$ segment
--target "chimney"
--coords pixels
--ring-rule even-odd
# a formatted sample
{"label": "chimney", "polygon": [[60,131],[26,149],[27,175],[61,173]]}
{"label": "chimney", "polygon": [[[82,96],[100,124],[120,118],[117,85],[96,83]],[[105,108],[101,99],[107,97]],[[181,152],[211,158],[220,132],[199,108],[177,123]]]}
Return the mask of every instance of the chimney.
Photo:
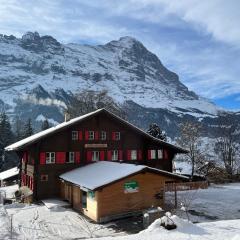
{"label": "chimney", "polygon": [[70,120],[70,114],[67,112],[65,112],[64,117],[64,121],[66,122]]}

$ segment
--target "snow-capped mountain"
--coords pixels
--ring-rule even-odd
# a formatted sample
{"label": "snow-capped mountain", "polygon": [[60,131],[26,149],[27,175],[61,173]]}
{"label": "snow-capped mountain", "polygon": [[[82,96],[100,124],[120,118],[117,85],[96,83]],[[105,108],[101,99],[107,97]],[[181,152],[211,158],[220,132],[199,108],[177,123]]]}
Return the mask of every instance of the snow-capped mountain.
{"label": "snow-capped mountain", "polygon": [[178,76],[174,73],[165,68],[157,56],[150,52],[137,40],[130,37],[123,37],[116,41],[112,41],[104,45],[93,46],[76,44],[61,44],[57,40],[50,36],[41,36],[37,33],[28,32],[19,39],[12,36],[0,35],[0,99],[14,108],[16,98],[22,97],[38,84],[48,91],[54,91],[58,88],[62,88],[66,91],[76,92],[84,89],[93,90],[100,90],[107,89],[112,97],[119,102],[130,100],[144,107],[158,108],[168,110],[179,113],[190,114],[196,116],[207,116],[216,115],[218,108],[212,103],[198,96],[179,81]]}
{"label": "snow-capped mountain", "polygon": [[[119,103],[123,105],[129,121],[144,129],[148,127],[150,123],[156,122],[165,130],[170,137],[176,136],[180,123],[189,119],[202,122],[207,136],[211,136],[217,123],[217,112],[222,110],[209,101],[188,90],[186,86],[180,82],[179,77],[164,66],[156,55],[147,50],[138,40],[130,37],[123,37],[116,41],[112,41],[104,45],[93,46],[76,44],[62,44],[50,36],[41,36],[37,33],[28,32],[20,38],[10,36],[0,35],[0,110],[5,109],[11,117],[16,115],[23,119],[31,118],[38,127],[46,117],[53,124],[63,121],[63,112],[67,105],[74,100],[74,93],[85,90],[108,90],[108,94]],[[240,122],[240,113],[228,113],[233,118]]]}

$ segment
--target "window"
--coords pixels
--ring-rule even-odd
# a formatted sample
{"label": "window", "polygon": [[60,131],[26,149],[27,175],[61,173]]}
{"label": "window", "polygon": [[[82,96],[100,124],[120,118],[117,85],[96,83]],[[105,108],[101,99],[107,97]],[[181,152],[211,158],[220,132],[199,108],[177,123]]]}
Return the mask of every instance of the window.
{"label": "window", "polygon": [[150,150],[151,158],[152,159],[156,159],[156,151],[154,150]]}
{"label": "window", "polygon": [[106,140],[106,131],[101,131],[101,137],[100,135],[101,139],[102,140]]}
{"label": "window", "polygon": [[46,164],[48,164],[55,163],[55,152],[46,152]]}
{"label": "window", "polygon": [[75,157],[75,152],[69,152],[68,158],[66,162],[69,163],[74,163]]}
{"label": "window", "polygon": [[131,160],[137,160],[137,150],[131,150]]}
{"label": "window", "polygon": [[95,199],[95,192],[93,191],[88,191],[88,198],[91,199]]}
{"label": "window", "polygon": [[78,140],[78,131],[72,131],[72,140]]}
{"label": "window", "polygon": [[113,150],[112,153],[112,161],[114,161],[118,160],[118,150]]}
{"label": "window", "polygon": [[162,149],[160,149],[157,151],[158,155],[158,159],[163,159],[163,153]]}
{"label": "window", "polygon": [[115,132],[115,140],[120,140],[120,132]]}
{"label": "window", "polygon": [[89,131],[89,138],[87,139],[91,140],[94,140],[94,131]]}
{"label": "window", "polygon": [[48,175],[41,175],[41,179],[40,177],[41,182],[44,182],[48,181]]}
{"label": "window", "polygon": [[99,151],[93,151],[92,154],[92,161],[99,161],[100,153]]}

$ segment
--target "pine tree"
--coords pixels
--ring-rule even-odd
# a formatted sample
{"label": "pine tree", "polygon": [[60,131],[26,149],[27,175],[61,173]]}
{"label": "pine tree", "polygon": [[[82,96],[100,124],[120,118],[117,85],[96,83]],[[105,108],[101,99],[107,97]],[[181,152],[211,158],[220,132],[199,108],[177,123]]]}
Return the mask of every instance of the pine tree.
{"label": "pine tree", "polygon": [[152,123],[151,125],[150,123],[149,130],[148,128],[147,133],[153,136],[154,137],[159,139],[163,141],[167,141],[167,137],[166,135],[160,128],[156,123]]}
{"label": "pine tree", "polygon": [[30,136],[33,135],[33,129],[31,120],[30,117],[27,121],[27,122],[24,126],[23,137],[25,138]]}
{"label": "pine tree", "polygon": [[4,162],[4,147],[12,143],[13,139],[13,134],[11,130],[11,126],[8,117],[5,112],[4,112],[0,114],[0,170],[3,166]]}
{"label": "pine tree", "polygon": [[23,139],[24,137],[23,131],[23,127],[24,123],[23,122],[19,117],[20,116],[16,116],[16,117],[14,121],[14,130],[16,141],[19,141]]}
{"label": "pine tree", "polygon": [[47,119],[45,119],[42,124],[41,129],[41,130],[45,130],[51,127],[50,126],[50,125]]}
{"label": "pine tree", "polygon": [[11,125],[9,121],[8,117],[5,112],[4,112],[0,114],[0,141],[1,143],[4,147],[10,144],[11,142],[12,144],[13,138],[13,134],[11,130]]}

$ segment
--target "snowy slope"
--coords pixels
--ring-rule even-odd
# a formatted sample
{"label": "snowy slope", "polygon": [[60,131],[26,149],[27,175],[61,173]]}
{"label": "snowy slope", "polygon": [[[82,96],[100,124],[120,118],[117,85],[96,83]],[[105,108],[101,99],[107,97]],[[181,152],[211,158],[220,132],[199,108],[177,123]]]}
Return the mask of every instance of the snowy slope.
{"label": "snowy slope", "polygon": [[53,91],[58,88],[62,88],[66,91],[76,92],[83,89],[94,90],[100,90],[107,89],[112,97],[119,102],[123,102],[127,100],[131,100],[141,106],[166,109],[178,113],[190,114],[197,117],[211,116],[216,115],[218,108],[212,103],[190,91],[179,80],[178,76],[164,67],[158,57],[147,50],[140,42],[133,38],[129,37],[125,37],[121,38],[117,41],[112,41],[104,45],[94,46],[75,44],[69,44],[63,45],[53,38],[49,36],[41,36],[37,33],[27,33],[20,40],[12,36],[0,36],[0,99],[12,106],[16,104],[14,99],[25,96],[36,84],[40,84],[49,91]]}

